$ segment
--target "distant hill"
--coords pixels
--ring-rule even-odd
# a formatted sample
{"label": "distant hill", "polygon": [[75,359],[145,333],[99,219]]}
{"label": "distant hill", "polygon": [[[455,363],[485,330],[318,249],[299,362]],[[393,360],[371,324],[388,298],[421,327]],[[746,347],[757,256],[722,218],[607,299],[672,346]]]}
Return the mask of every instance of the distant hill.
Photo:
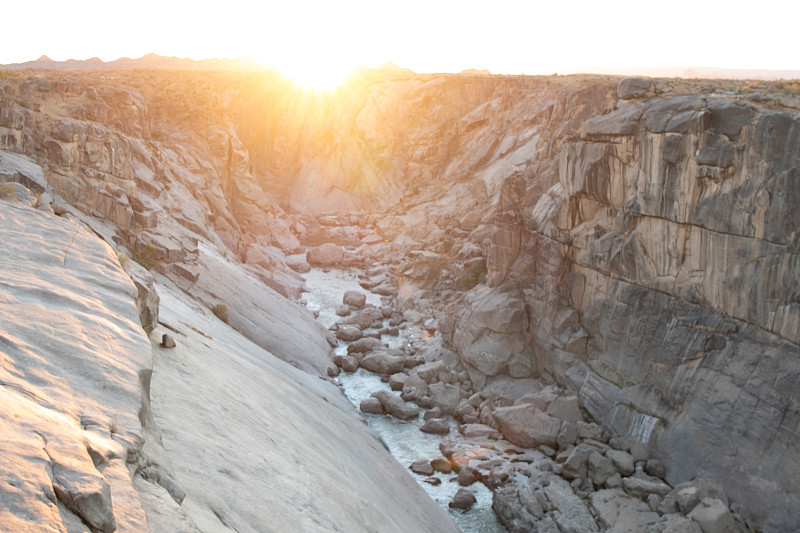
{"label": "distant hill", "polygon": [[589,73],[630,76],[696,78],[719,79],[763,79],[767,80],[788,79],[800,79],[800,70],[738,69],[727,69],[714,67],[676,66],[674,67],[643,67],[621,68],[586,67],[573,68],[568,72],[575,73]]}
{"label": "distant hill", "polygon": [[35,60],[19,63],[0,65],[0,68],[10,70],[43,69],[63,71],[78,70],[148,69],[180,69],[203,70],[232,70],[263,71],[271,69],[249,58],[223,59],[207,59],[198,61],[186,58],[166,57],[151,53],[139,58],[133,59],[125,57],[109,62],[105,62],[96,57],[84,60],[71,59],[64,61],[56,61],[44,55]]}

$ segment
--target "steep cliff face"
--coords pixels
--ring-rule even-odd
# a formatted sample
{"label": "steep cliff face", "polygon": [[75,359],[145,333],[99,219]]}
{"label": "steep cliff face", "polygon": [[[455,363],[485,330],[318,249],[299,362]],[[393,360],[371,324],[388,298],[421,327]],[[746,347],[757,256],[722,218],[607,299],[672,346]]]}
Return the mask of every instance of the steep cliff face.
{"label": "steep cliff face", "polygon": [[[798,223],[792,206],[798,202],[799,115],[725,97],[689,95],[656,98],[649,94],[618,102],[614,109],[574,124],[569,134],[550,137],[553,151],[538,151],[529,169],[557,169],[559,179],[541,196],[524,193],[541,186],[529,172],[507,179],[503,187],[505,201],[498,202],[488,256],[487,287],[473,289],[453,322],[451,340],[478,383],[497,375],[524,377],[527,371],[548,375],[577,392],[585,409],[604,425],[647,446],[667,463],[667,479],[675,484],[700,475],[720,480],[747,519],[768,531],[796,530],[800,519],[791,503],[797,490],[800,354],[798,343]],[[524,343],[506,335],[491,343],[499,329],[480,317],[497,317],[514,308],[528,312],[513,335],[527,338]],[[516,353],[532,356],[522,366]],[[521,322],[503,320],[504,327]]]}
{"label": "steep cliff face", "polygon": [[[798,202],[800,116],[720,97],[683,96],[621,102],[613,112],[585,121],[577,138],[564,144],[559,156],[559,180],[532,210],[533,227],[523,248],[528,254],[547,254],[560,276],[549,276],[534,265],[534,272],[515,271],[510,279],[526,288],[525,277],[548,276],[544,289],[527,289],[539,365],[578,391],[586,409],[605,424],[654,448],[668,461],[668,480],[677,483],[698,474],[720,479],[734,499],[745,505],[747,517],[769,529],[792,530],[800,524],[790,502],[797,492],[799,355],[797,285],[800,280],[797,243],[798,224],[793,206]],[[589,341],[574,349],[556,341],[560,325],[551,318],[577,311],[573,327],[585,328]]]}
{"label": "steep cliff face", "polygon": [[[65,201],[114,225],[122,244],[148,254],[167,273],[173,265],[186,266],[195,260],[198,235],[243,257],[251,244],[280,246],[290,253],[298,244],[282,222],[280,210],[267,198],[250,173],[249,155],[226,118],[224,103],[229,80],[186,74],[118,73],[114,75],[50,75],[46,77],[12,77],[3,81],[3,96],[0,105],[0,149],[21,152],[45,162],[48,181]],[[174,225],[159,229],[159,223]]]}

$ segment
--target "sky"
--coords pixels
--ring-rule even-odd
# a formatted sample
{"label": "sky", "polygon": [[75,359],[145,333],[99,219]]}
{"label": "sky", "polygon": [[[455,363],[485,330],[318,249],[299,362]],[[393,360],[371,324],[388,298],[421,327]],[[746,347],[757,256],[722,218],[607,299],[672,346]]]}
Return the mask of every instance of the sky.
{"label": "sky", "polygon": [[359,66],[377,67],[389,61],[417,72],[456,72],[470,68],[485,69],[498,74],[545,74],[587,71],[594,67],[615,68],[693,66],[747,69],[800,70],[800,56],[796,39],[800,5],[796,0],[762,0],[758,2],[686,0],[647,2],[640,0],[462,1],[410,0],[388,2],[379,0],[300,0],[262,1],[226,0],[212,3],[163,0],[138,0],[134,2],[99,0],[42,0],[35,2],[10,2],[2,8],[3,25],[0,64],[23,62],[46,55],[55,60],[99,58],[108,61],[123,57],[137,58],[149,53],[196,59],[250,57],[278,69],[299,82],[343,78]]}

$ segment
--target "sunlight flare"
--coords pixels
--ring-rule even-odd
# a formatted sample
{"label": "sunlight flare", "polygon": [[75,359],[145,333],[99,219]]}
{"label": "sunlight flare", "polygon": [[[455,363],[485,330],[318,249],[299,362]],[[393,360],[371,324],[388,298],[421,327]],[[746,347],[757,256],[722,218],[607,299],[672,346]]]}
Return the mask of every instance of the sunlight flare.
{"label": "sunlight flare", "polygon": [[279,71],[297,87],[309,90],[332,92],[347,81],[353,74],[355,67],[342,61],[317,59],[310,60],[302,57],[298,57],[276,64],[266,59],[256,59],[261,63],[271,66]]}

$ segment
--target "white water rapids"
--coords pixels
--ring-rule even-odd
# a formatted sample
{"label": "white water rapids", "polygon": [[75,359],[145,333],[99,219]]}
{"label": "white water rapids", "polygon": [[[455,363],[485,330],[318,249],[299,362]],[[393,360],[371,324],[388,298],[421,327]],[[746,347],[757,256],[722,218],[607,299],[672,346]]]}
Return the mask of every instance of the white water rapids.
{"label": "white water rapids", "polygon": [[[412,462],[422,459],[429,460],[441,456],[439,444],[443,436],[424,433],[419,430],[422,420],[422,416],[415,420],[404,422],[387,415],[372,415],[358,411],[371,429],[380,436],[399,463],[407,468]],[[477,500],[470,510],[464,512],[447,506],[459,488],[455,474],[434,473],[442,482],[437,487],[424,481],[427,476],[414,474],[409,472],[438,504],[449,512],[464,533],[501,533],[506,531],[491,508],[493,493],[481,483],[476,483],[467,488],[474,493]],[[343,294],[348,290],[355,290],[367,294],[367,303],[381,306],[380,297],[360,287],[354,275],[348,272],[334,269],[325,272],[320,269],[314,269],[304,275],[309,292],[304,294],[302,299],[310,310],[319,312],[318,320],[327,328],[340,318],[335,313],[335,309],[342,304]],[[382,383],[379,375],[360,369],[353,374],[343,373],[337,378],[348,398],[358,408],[362,400],[378,390],[390,390],[388,383]],[[419,329],[410,327],[402,329],[399,337],[384,336],[382,340],[391,347],[397,347],[421,334]],[[346,354],[347,346],[342,343],[334,350],[340,354]],[[450,422],[454,431],[456,422]]]}

